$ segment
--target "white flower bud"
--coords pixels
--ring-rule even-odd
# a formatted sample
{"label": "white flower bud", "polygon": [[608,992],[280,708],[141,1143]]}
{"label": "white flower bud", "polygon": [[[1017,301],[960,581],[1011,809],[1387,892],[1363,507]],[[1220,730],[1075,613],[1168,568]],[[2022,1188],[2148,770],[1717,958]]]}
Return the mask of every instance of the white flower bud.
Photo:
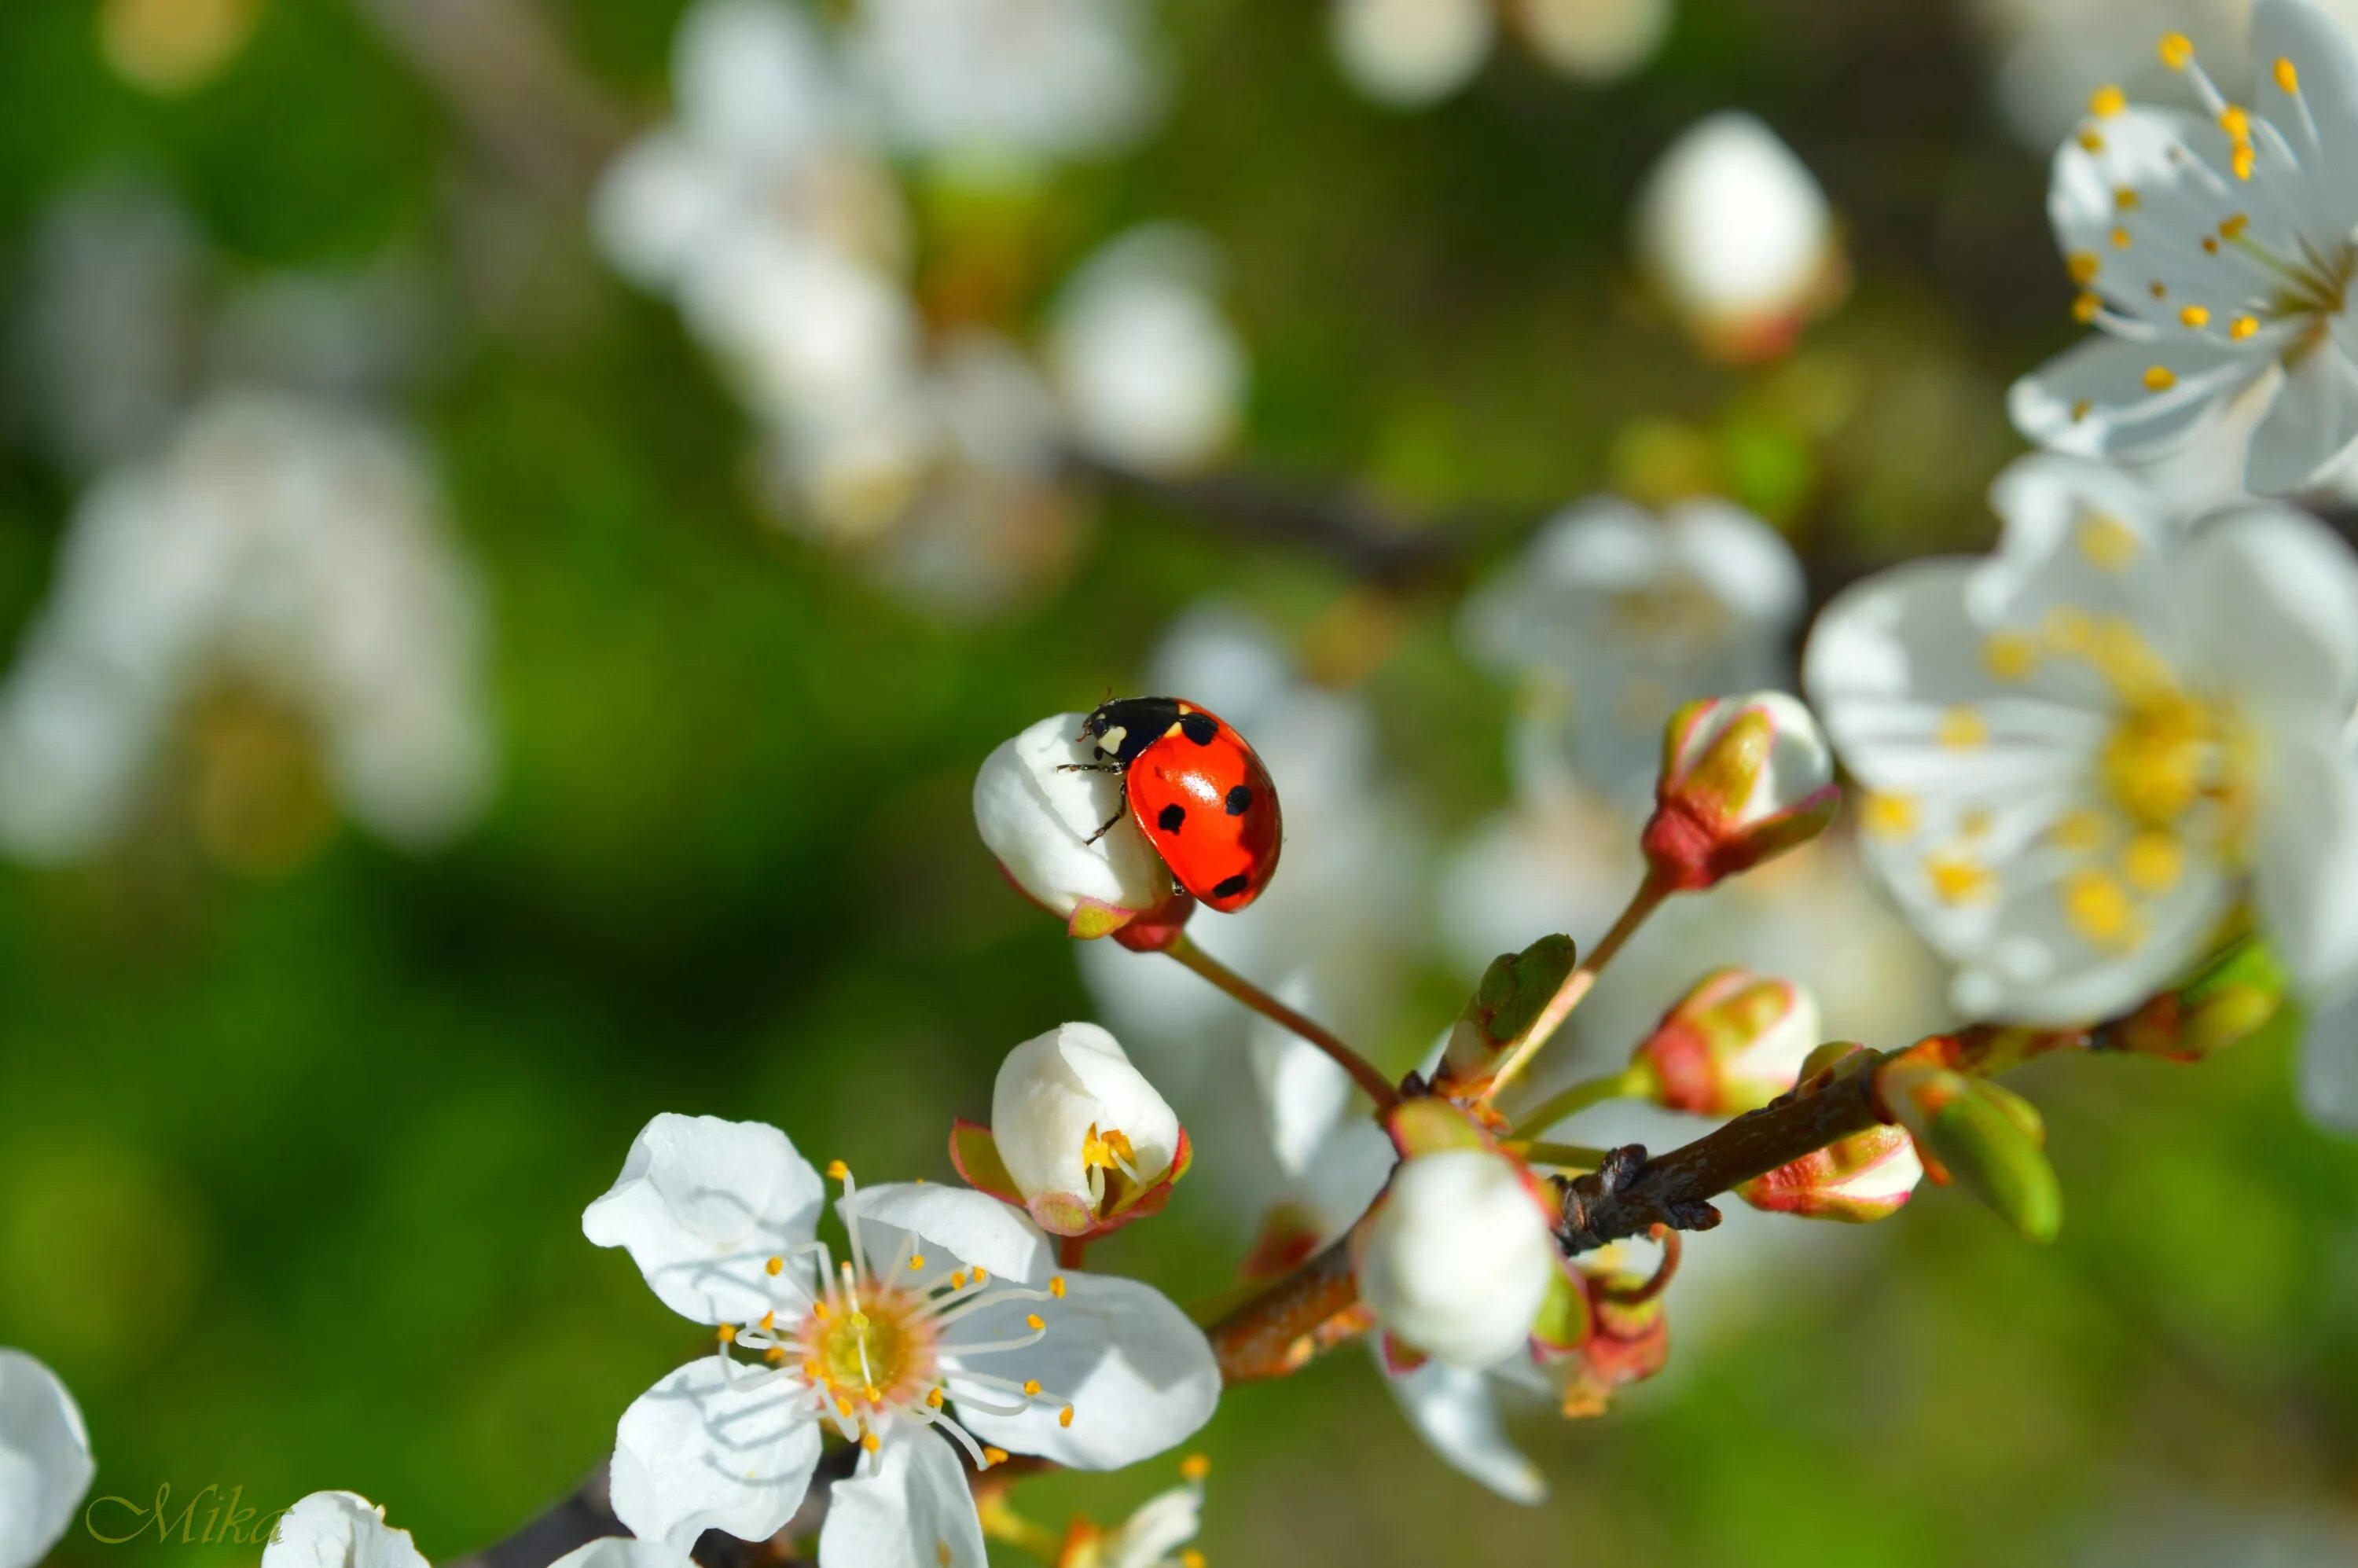
{"label": "white flower bud", "polygon": [[1414,1349],[1453,1367],[1477,1368],[1491,1366],[1520,1349],[1560,1267],[1544,1206],[1507,1157],[1478,1149],[1460,1149],[1412,1158],[1401,1166],[1384,1200],[1358,1235],[1356,1261],[1361,1298],[1387,1331]]}
{"label": "white flower bud", "polygon": [[1725,112],[1709,116],[1682,134],[1658,160],[1638,200],[1634,237],[1639,263],[1669,305],[1710,348],[1738,360],[1764,357],[1786,347],[1805,319],[1838,292],[1844,272],[1828,202],[1812,173],[1764,123],[1747,113]]}
{"label": "white flower bud", "polygon": [[1665,1108],[1704,1115],[1731,1116],[1757,1108],[1794,1087],[1804,1061],[1822,1042],[1820,1012],[1811,990],[1797,983],[1736,967],[1714,971],[1692,987],[1663,1017],[1632,1058],[1650,1081],[1650,1098]]}
{"label": "white flower bud", "polygon": [[1171,1174],[1184,1144],[1178,1119],[1165,1099],[1131,1064],[1112,1033],[1093,1023],[1072,1022],[1015,1047],[1001,1064],[993,1093],[991,1133],[1007,1173],[1026,1206],[1044,1228],[1060,1235],[1091,1234],[1137,1205],[1139,1199]]}
{"label": "white flower bud", "polygon": [[[1066,764],[1094,764],[1099,761],[1092,746],[1078,741],[1083,715],[1063,714],[1041,720],[991,752],[975,781],[974,807],[979,835],[1010,878],[1026,895],[1067,921],[1076,936],[1104,935],[1169,901],[1173,885],[1168,871],[1129,814],[1121,779],[1109,773],[1063,771]],[[1112,826],[1092,842],[1089,838],[1109,821]]]}
{"label": "white flower bud", "polygon": [[1438,102],[1457,90],[1478,70],[1490,50],[1496,23],[1488,0],[1338,0],[1332,12],[1332,47],[1344,73],[1368,96],[1391,108],[1410,109]]}
{"label": "white flower bud", "polygon": [[1742,697],[1703,699],[1678,709],[1666,726],[1656,809],[1641,840],[1653,874],[1676,889],[1702,889],[1814,838],[1831,822],[1839,800],[1831,750],[1814,718],[1801,701],[1783,693],[1763,692]]}

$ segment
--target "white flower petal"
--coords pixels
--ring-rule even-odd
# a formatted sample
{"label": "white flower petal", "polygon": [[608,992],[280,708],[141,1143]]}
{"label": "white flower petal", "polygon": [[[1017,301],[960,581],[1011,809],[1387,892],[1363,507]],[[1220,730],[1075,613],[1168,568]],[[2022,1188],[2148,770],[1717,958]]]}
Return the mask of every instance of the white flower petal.
{"label": "white flower petal", "polygon": [[1491,1382],[1484,1373],[1430,1360],[1411,1373],[1385,1379],[1413,1427],[1444,1462],[1508,1500],[1531,1507],[1546,1500],[1548,1487],[1537,1467],[1507,1440],[1499,1421]]}
{"label": "white flower petal", "polygon": [[1761,625],[1788,631],[1800,618],[1806,605],[1807,587],[1800,562],[1786,536],[1748,511],[1720,500],[1700,500],[1671,506],[1662,514],[1676,557],[1736,612]]}
{"label": "white flower petal", "polygon": [[1171,1488],[1148,1499],[1118,1529],[1109,1533],[1103,1543],[1105,1568],[1159,1568],[1200,1532],[1203,1498],[1201,1488],[1192,1485]]}
{"label": "white flower petal", "polygon": [[2178,883],[2157,897],[2134,901],[2125,925],[2109,941],[2092,938],[2083,915],[2073,918],[2070,879],[2077,872],[2096,871],[2120,885],[2093,858],[2068,857],[2056,850],[2035,864],[2027,858],[2006,879],[1991,923],[1992,937],[1962,966],[1951,990],[1953,1004],[1970,1017],[2039,1025],[2066,1026],[2089,1022],[2132,1009],[2199,960],[2234,902],[2235,887],[2217,862],[2191,854]]}
{"label": "white flower petal", "polygon": [[913,1233],[926,1246],[962,1263],[979,1265],[1005,1282],[1038,1285],[1049,1278],[1055,1255],[1044,1234],[1022,1211],[978,1191],[927,1184],[886,1184],[860,1188],[852,1198],[838,1202],[848,1224],[856,1213],[871,1262],[879,1268],[887,1266],[903,1231]]}
{"label": "white flower petal", "polygon": [[1130,1060],[1114,1035],[1096,1023],[1068,1023],[1018,1046],[1006,1057],[995,1080],[990,1129],[1007,1170],[1026,1199],[1048,1193],[1087,1196],[1089,1170],[1082,1156],[1089,1137],[1120,1131],[1130,1140],[1139,1177],[1150,1183],[1169,1170],[1175,1157],[1180,1124],[1170,1105]]}
{"label": "white flower petal", "polygon": [[1503,1155],[1470,1149],[1427,1154],[1402,1162],[1382,1204],[1353,1238],[1362,1301],[1386,1329],[1416,1349],[1453,1365],[1481,1368],[1524,1352],[1531,1326],[1558,1273],[1560,1260],[1541,1202],[1525,1186],[1523,1174]]}
{"label": "white flower petal", "polygon": [[718,1355],[707,1355],[676,1369],[632,1403],[620,1421],[611,1472],[611,1506],[616,1517],[638,1537],[688,1551],[706,1530],[720,1530],[745,1541],[765,1540],[784,1525],[800,1507],[821,1450],[821,1433],[810,1391],[795,1379],[747,1366],[726,1367]]}
{"label": "white flower petal", "polygon": [[262,1555],[262,1568],[429,1568],[427,1560],[416,1548],[409,1533],[387,1526],[381,1509],[354,1493],[333,1491],[310,1494],[293,1506],[276,1522]]}
{"label": "white flower petal", "polygon": [[[955,1326],[944,1357],[990,1376],[1040,1381],[1045,1392],[1019,1415],[998,1415],[961,1401],[957,1416],[980,1440],[1080,1469],[1119,1469],[1184,1443],[1209,1420],[1220,1395],[1220,1373],[1204,1334],[1160,1292],[1133,1280],[1070,1271],[1063,1299],[1038,1303],[1012,1303],[984,1309]],[[1044,1338],[1024,1350],[959,1357],[958,1346],[1023,1337],[1025,1314],[1035,1313],[1044,1320]],[[1076,1412],[1070,1426],[1060,1424],[1060,1411],[1068,1404]],[[984,1390],[979,1397],[1001,1403],[1007,1396]],[[950,1374],[951,1397],[960,1399],[961,1384]]]}
{"label": "white flower petal", "polygon": [[2358,367],[2330,333],[2306,351],[2285,359],[2283,381],[2272,406],[2253,437],[2245,473],[2245,484],[2255,494],[2282,494],[2313,486],[2358,442]]}
{"label": "white flower petal", "polygon": [[697,1568],[687,1552],[669,1543],[613,1537],[592,1541],[557,1560],[549,1568]]}
{"label": "white flower petal", "polygon": [[2276,735],[2254,869],[2254,890],[2262,925],[2271,946],[2290,970],[2297,986],[2312,997],[2335,1000],[2358,986],[2358,764],[2345,752],[2338,734],[2313,730]]}
{"label": "white flower petal", "polygon": [[[2099,335],[2090,338],[2015,383],[2008,395],[2009,413],[2017,428],[2028,438],[2057,450],[2085,456],[2144,456],[2159,451],[2189,434],[2212,407],[2267,371],[2268,359],[2190,341],[2142,342]],[[2169,373],[2169,385],[2160,392],[2148,390],[2147,377],[2157,366]]]}
{"label": "white flower petal", "polygon": [[819,1568],[986,1568],[985,1546],[974,1501],[962,1464],[946,1439],[921,1430],[903,1430],[887,1440],[871,1465],[833,1487],[819,1545]]}
{"label": "white flower petal", "polygon": [[[1077,740],[1085,715],[1063,714],[1041,720],[992,752],[977,776],[973,805],[980,838],[1023,892],[1061,916],[1068,917],[1086,900],[1133,914],[1154,908],[1170,894],[1170,873],[1129,814],[1121,780],[1111,773],[1065,770],[1098,762],[1093,745]],[[1093,843],[1088,839],[1109,822],[1112,825]]]}
{"label": "white flower petal", "polygon": [[42,1560],[72,1522],[95,1471],[89,1437],[78,1407],[60,1380],[44,1364],[22,1351],[0,1347],[0,1568],[29,1568]]}
{"label": "white flower petal", "polygon": [[659,1298],[679,1314],[707,1325],[756,1321],[778,1303],[767,1263],[813,1239],[824,1196],[820,1177],[782,1132],[765,1124],[665,1114],[656,1116],[634,1141],[616,1185],[584,1211],[583,1232],[596,1245],[625,1247]]}
{"label": "white flower petal", "polygon": [[[2358,61],[2342,22],[2309,5],[2262,0],[2253,11],[2251,50],[2255,74],[2255,106],[2281,131],[2299,159],[2315,210],[2311,217],[2318,239],[2337,239],[2348,235],[2358,221],[2358,166],[2350,156],[2358,144]],[[2281,58],[2295,68],[2298,101],[2285,94],[2275,79],[2275,64]]]}
{"label": "white flower petal", "polygon": [[2212,521],[2172,563],[2176,598],[2206,670],[2246,718],[2279,718],[2338,731],[2358,697],[2358,558],[2335,533],[2307,514],[2262,504]]}

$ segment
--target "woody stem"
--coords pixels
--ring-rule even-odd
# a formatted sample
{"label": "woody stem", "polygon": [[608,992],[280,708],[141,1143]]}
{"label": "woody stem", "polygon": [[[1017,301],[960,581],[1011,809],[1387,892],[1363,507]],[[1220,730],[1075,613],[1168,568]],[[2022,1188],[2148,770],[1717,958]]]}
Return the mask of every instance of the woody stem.
{"label": "woody stem", "polygon": [[1484,1098],[1492,1100],[1518,1073],[1526,1067],[1585,997],[1606,965],[1674,889],[1650,871],[1608,932],[1571,972],[1508,1051]]}
{"label": "woody stem", "polygon": [[1378,1068],[1332,1033],[1290,1007],[1205,952],[1183,932],[1161,950],[1234,999],[1309,1042],[1347,1071],[1382,1112],[1399,1105],[1398,1090]]}

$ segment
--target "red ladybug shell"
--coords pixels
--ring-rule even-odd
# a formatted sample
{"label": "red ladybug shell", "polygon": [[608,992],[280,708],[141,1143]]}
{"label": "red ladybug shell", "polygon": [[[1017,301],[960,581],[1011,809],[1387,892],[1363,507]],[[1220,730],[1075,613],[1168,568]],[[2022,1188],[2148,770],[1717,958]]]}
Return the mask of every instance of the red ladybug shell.
{"label": "red ladybug shell", "polygon": [[1194,704],[1163,697],[1109,700],[1090,715],[1083,731],[1122,773],[1130,811],[1181,885],[1210,908],[1228,914],[1245,907],[1260,894],[1276,868],[1282,847],[1282,816],[1274,784],[1254,750],[1231,726]]}

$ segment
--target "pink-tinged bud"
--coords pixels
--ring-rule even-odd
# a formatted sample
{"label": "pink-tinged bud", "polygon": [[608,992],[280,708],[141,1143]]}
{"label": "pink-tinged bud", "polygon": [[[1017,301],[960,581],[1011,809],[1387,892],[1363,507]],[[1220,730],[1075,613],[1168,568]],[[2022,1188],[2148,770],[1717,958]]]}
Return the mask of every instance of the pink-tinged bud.
{"label": "pink-tinged bud", "polygon": [[1815,719],[1799,700],[1782,693],[1760,692],[1748,697],[1700,699],[1675,711],[1666,727],[1656,809],[1640,839],[1653,878],[1667,891],[1702,890],[1814,838],[1831,822],[1839,801],[1832,752]]}
{"label": "pink-tinged bud", "polygon": [[1573,1420],[1604,1415],[1617,1390],[1654,1376],[1666,1365],[1670,1350],[1663,1287],[1676,1265],[1675,1238],[1669,1243],[1662,1267],[1650,1278],[1622,1266],[1617,1247],[1581,1260],[1573,1272],[1585,1308],[1580,1315],[1582,1333],[1570,1343],[1535,1336],[1533,1349],[1541,1374],[1559,1400],[1563,1415]]}
{"label": "pink-tinged bud", "polygon": [[1632,1063],[1650,1083],[1650,1098],[1666,1108],[1718,1117],[1733,1116],[1762,1106],[1795,1086],[1804,1060],[1820,1043],[1820,1015],[1812,995],[1801,985],[1739,968],[1726,968],[1705,976],[1670,1010],[1633,1054]]}
{"label": "pink-tinged bud", "polygon": [[1159,1212],[1192,1161],[1189,1141],[1170,1106],[1130,1061],[1112,1034],[1093,1023],[1068,1023],[1016,1047],[1003,1062],[995,1085],[990,1128],[960,1121],[951,1134],[951,1158],[963,1177],[979,1189],[1025,1207],[1044,1230],[1064,1237],[1093,1237]]}
{"label": "pink-tinged bud", "polygon": [[1925,1172],[1909,1136],[1901,1127],[1881,1126],[1858,1133],[1736,1187],[1737,1196],[1758,1210],[1861,1224],[1887,1217],[1906,1205]]}

